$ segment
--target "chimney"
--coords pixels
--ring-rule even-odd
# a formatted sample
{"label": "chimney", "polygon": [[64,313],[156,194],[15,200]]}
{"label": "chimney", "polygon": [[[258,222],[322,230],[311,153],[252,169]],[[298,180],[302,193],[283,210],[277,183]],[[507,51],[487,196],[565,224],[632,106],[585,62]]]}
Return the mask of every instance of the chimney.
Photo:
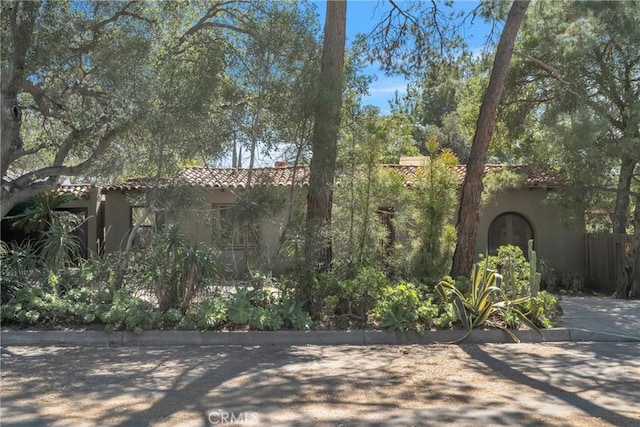
{"label": "chimney", "polygon": [[287,162],[281,161],[276,161],[275,164],[275,168],[287,168],[288,166]]}
{"label": "chimney", "polygon": [[409,166],[423,166],[428,163],[429,159],[429,156],[410,156],[402,155],[401,154],[399,163],[400,165]]}

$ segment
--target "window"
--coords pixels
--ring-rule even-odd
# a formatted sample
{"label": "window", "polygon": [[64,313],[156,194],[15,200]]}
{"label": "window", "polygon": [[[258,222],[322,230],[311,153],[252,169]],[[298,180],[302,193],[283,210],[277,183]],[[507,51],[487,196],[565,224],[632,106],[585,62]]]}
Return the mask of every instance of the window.
{"label": "window", "polygon": [[256,246],[259,244],[261,235],[261,226],[260,221],[252,221],[254,222],[243,221],[235,216],[233,211],[234,205],[216,204],[212,204],[214,234],[213,235],[215,240],[224,246],[231,246],[235,248],[242,248],[246,246]]}
{"label": "window", "polygon": [[534,239],[533,229],[528,220],[518,213],[508,212],[500,215],[494,219],[489,228],[488,242],[489,254],[495,255],[499,246],[510,245],[519,246],[526,257],[528,253],[528,240]]}
{"label": "window", "polygon": [[[146,214],[147,208],[139,206],[132,206],[130,209],[130,227],[133,227],[138,221],[142,217]],[[156,226],[155,215],[151,212],[144,220],[141,225],[141,227],[146,228],[152,228]]]}
{"label": "window", "polygon": [[[156,227],[156,214],[152,212],[146,216],[137,232],[134,242],[136,246],[142,241],[148,241],[152,236],[153,232]],[[130,209],[130,230],[133,230],[134,225],[147,213],[147,208],[140,206],[132,206]]]}

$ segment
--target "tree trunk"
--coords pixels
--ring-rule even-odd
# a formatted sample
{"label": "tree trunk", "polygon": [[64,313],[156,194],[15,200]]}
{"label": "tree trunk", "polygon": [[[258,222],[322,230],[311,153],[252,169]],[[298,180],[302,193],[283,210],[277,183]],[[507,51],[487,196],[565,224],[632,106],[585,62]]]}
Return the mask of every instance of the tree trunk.
{"label": "tree trunk", "polygon": [[481,197],[483,186],[482,180],[490,141],[493,131],[497,111],[503,92],[507,73],[517,34],[529,4],[529,0],[513,2],[498,44],[490,79],[481,107],[462,189],[457,219],[457,241],[451,273],[453,277],[469,275],[473,266],[474,254],[477,238]]}
{"label": "tree trunk", "polygon": [[2,194],[0,218],[4,217],[15,204],[34,194],[22,188],[15,189],[5,183],[10,164],[23,154],[23,144],[21,136],[22,116],[22,109],[18,101],[18,94],[22,92],[26,83],[27,67],[26,58],[40,6],[39,2],[14,2],[11,6],[3,7],[3,13],[8,15],[7,19],[10,28],[9,39],[4,42],[12,47],[3,62],[0,102],[0,167],[2,182]]}
{"label": "tree trunk", "polygon": [[630,202],[630,197],[629,193],[633,177],[633,173],[637,162],[629,157],[624,157],[621,164],[618,182],[614,211],[612,220],[613,226],[613,233],[620,234],[626,234],[626,228],[628,223],[628,219]]}
{"label": "tree trunk", "polygon": [[631,283],[631,288],[628,296],[637,298],[640,297],[640,196],[636,196],[636,202],[634,212],[634,236],[632,242],[632,267],[633,273]]}
{"label": "tree trunk", "polygon": [[631,297],[640,297],[640,196],[636,196],[634,212],[634,234],[632,238],[631,248],[626,254],[625,263],[623,266],[623,270],[619,276],[616,290],[615,297],[623,299]]}
{"label": "tree trunk", "polygon": [[312,145],[312,158],[310,167],[309,190],[307,200],[307,258],[312,271],[325,271],[330,269],[332,258],[332,244],[330,232],[333,189],[337,150],[337,144],[341,115],[342,95],[344,83],[344,65],[346,14],[346,1],[328,1],[326,8],[326,20],[324,30],[324,36],[321,71],[319,78]]}

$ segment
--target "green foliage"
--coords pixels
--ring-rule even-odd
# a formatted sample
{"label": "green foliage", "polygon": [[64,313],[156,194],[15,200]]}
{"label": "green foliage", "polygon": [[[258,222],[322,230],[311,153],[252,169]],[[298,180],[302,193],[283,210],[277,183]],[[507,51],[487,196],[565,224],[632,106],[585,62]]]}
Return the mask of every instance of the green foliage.
{"label": "green foliage", "polygon": [[413,322],[417,318],[416,309],[419,304],[419,300],[417,292],[413,284],[406,284],[402,283],[394,287],[390,286],[385,288],[380,302],[376,308],[376,316],[381,322],[383,327],[399,331],[406,331],[414,329]]}
{"label": "green foliage", "polygon": [[426,282],[435,282],[450,270],[456,237],[455,229],[449,222],[457,201],[457,193],[458,179],[454,168],[457,164],[457,159],[453,153],[446,149],[436,155],[437,142],[433,137],[427,144],[432,151],[431,158],[423,168],[418,171],[417,178],[412,195],[412,200],[416,207],[414,220],[415,224],[414,236],[413,271],[414,276]]}
{"label": "green foliage", "polygon": [[527,317],[537,326],[543,328],[551,328],[556,324],[558,317],[562,315],[563,312],[558,300],[555,296],[545,291],[541,291],[536,296],[531,298],[525,305],[528,312]]}
{"label": "green foliage", "polygon": [[313,277],[307,291],[310,296],[308,303],[311,313],[316,319],[345,328],[353,326],[366,324],[368,312],[374,306],[380,295],[381,289],[389,283],[383,272],[371,267],[351,268],[344,266],[331,273],[327,272],[318,274]]}
{"label": "green foliage", "polygon": [[212,252],[191,239],[180,234],[176,225],[164,229],[154,235],[151,242],[138,255],[138,260],[141,276],[151,288],[157,298],[160,310],[165,311],[170,308],[178,308],[185,314],[194,300],[217,276],[217,269]]}
{"label": "green foliage", "polygon": [[522,29],[516,50],[523,53],[514,59],[505,98],[506,103],[519,106],[509,118],[510,128],[522,131],[511,140],[524,142],[514,146],[514,155],[528,163],[552,168],[562,177],[563,185],[551,198],[560,206],[566,219],[578,226],[584,226],[584,212],[605,207],[614,212],[612,227],[614,232],[623,233],[629,216],[628,194],[630,186],[629,172],[633,173],[640,155],[640,136],[637,125],[640,112],[639,93],[640,54],[637,47],[640,39],[640,8],[637,2],[619,2],[605,3],[593,1],[578,2],[563,0],[552,3],[535,2]]}
{"label": "green foliage", "polygon": [[[530,297],[523,297],[511,300],[500,287],[502,277],[494,271],[488,269],[485,262],[485,266],[475,265],[472,277],[472,287],[469,295],[463,295],[452,283],[441,281],[436,287],[443,300],[447,301],[451,299],[455,307],[458,317],[466,331],[465,335],[455,342],[464,341],[471,333],[472,329],[484,325],[492,315],[499,315],[510,324],[515,324],[516,320],[542,335],[534,323],[530,321],[520,309],[519,306],[529,301]],[[496,325],[507,332],[515,342],[519,342],[518,338],[507,329]]]}
{"label": "green foliage", "polygon": [[0,248],[0,303],[4,303],[15,297],[17,291],[28,283],[37,272],[36,268],[40,262],[33,244],[29,241],[24,241],[19,244],[9,246],[2,240]]}
{"label": "green foliage", "polygon": [[530,265],[529,282],[530,293],[532,297],[536,297],[540,289],[541,277],[541,273],[537,271],[537,254],[535,250],[533,250],[533,240],[528,240],[528,256]]}
{"label": "green foliage", "polygon": [[73,199],[73,196],[69,194],[61,194],[54,192],[41,192],[14,207],[13,211],[20,212],[6,217],[3,219],[10,221],[12,227],[20,229],[27,233],[29,233],[46,230],[54,220],[55,217],[64,213],[54,210]]}
{"label": "green foliage", "polygon": [[310,316],[303,308],[303,303],[286,298],[276,299],[273,293],[267,289],[253,289],[245,287],[237,288],[232,296],[227,300],[226,314],[230,324],[237,327],[246,325],[255,330],[277,330],[283,327],[299,330],[305,330],[310,328],[312,324]]}
{"label": "green foliage", "polygon": [[431,298],[423,299],[421,293],[413,283],[400,283],[394,286],[388,286],[384,288],[374,311],[374,318],[386,329],[405,332],[410,331],[422,332],[429,329],[437,323],[441,325],[449,323],[439,315],[439,306],[433,303]]}
{"label": "green foliage", "polygon": [[46,267],[50,269],[59,270],[75,264],[80,257],[81,251],[80,240],[73,233],[74,229],[81,225],[80,219],[72,213],[66,212],[59,212],[49,224],[46,230],[41,233],[38,242],[39,252]]}
{"label": "green foliage", "polygon": [[483,179],[483,189],[481,201],[482,205],[487,205],[498,195],[506,191],[522,187],[522,176],[505,167],[486,174]]}
{"label": "green foliage", "polygon": [[156,323],[159,317],[159,313],[155,309],[152,304],[139,298],[132,297],[129,293],[124,290],[114,291],[111,303],[108,310],[98,314],[99,319],[105,324],[116,329],[124,329],[138,333],[143,329],[151,329]]}
{"label": "green foliage", "polygon": [[176,315],[180,313],[180,319],[177,328],[191,330],[195,329],[200,330],[217,329],[223,325],[227,319],[227,301],[220,298],[212,301],[207,300],[193,304],[183,318],[179,310],[171,309],[165,312],[165,317],[173,310]]}
{"label": "green foliage", "polygon": [[35,325],[60,324],[67,325],[91,325],[100,323],[110,330],[119,329],[134,331],[153,328],[158,318],[158,314],[150,303],[134,297],[124,291],[119,291],[114,293],[97,291],[86,288],[73,289],[62,295],[36,287],[19,289],[14,299],[2,306],[2,321],[16,322],[20,324]]}
{"label": "green foliage", "polygon": [[[292,328],[296,330],[306,330],[310,328],[312,324],[310,316],[303,308],[302,302],[292,300],[284,298],[275,307],[276,312],[280,315],[281,326],[283,323],[285,327]],[[278,330],[279,328],[273,328]]]}
{"label": "green foliage", "polygon": [[509,245],[498,247],[497,255],[492,255],[476,264],[476,269],[481,269],[485,267],[501,274],[503,279],[500,283],[501,288],[509,298],[514,299],[526,296],[530,294],[529,279],[531,270],[529,262],[524,256],[520,247]]}

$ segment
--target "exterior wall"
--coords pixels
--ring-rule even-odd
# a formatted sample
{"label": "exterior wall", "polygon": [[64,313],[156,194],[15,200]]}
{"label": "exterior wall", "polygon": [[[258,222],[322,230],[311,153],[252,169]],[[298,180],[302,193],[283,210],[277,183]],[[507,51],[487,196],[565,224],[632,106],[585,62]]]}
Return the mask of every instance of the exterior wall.
{"label": "exterior wall", "polygon": [[554,206],[545,202],[548,190],[541,188],[524,188],[517,190],[509,191],[499,194],[481,210],[476,253],[483,254],[487,252],[489,232],[489,228],[493,220],[501,214],[509,212],[518,213],[529,221],[533,229],[535,248],[539,258],[546,260],[558,271],[584,273],[584,236],[582,231],[570,229],[561,222],[559,213]]}
{"label": "exterior wall", "polygon": [[[499,194],[481,210],[476,255],[487,253],[488,235],[490,224],[497,216],[509,212],[518,213],[529,221],[533,229],[535,245],[538,256],[546,260],[558,271],[582,273],[584,269],[584,250],[583,233],[578,230],[571,230],[561,223],[557,209],[544,201],[548,190],[540,188],[525,188]],[[261,246],[250,249],[247,255],[242,248],[226,249],[221,251],[220,258],[223,264],[221,268],[230,273],[240,275],[245,272],[247,257],[252,267],[259,267],[273,272],[276,276],[286,268],[278,254],[280,249],[280,238],[285,225],[285,210],[271,218],[263,218],[261,222]],[[214,229],[211,218],[213,204],[233,204],[236,197],[243,190],[206,189],[204,195],[204,201],[201,209],[189,209],[176,214],[180,218],[166,218],[167,222],[177,222],[181,224],[181,231],[203,243],[215,248]],[[107,253],[124,249],[130,225],[130,206],[128,200],[128,192],[116,191],[107,191],[104,203],[104,248]]]}
{"label": "exterior wall", "polygon": [[[221,269],[229,274],[240,275],[245,273],[248,258],[252,267],[261,267],[278,274],[283,271],[284,267],[278,254],[280,247],[280,238],[285,222],[285,213],[284,211],[271,218],[264,218],[260,221],[261,227],[261,244],[257,247],[249,247],[248,253],[241,247],[230,248],[226,246],[220,253]],[[225,204],[234,205],[237,194],[241,194],[243,190],[207,189],[203,193],[204,200],[201,207],[191,208],[173,213],[173,217],[168,216],[164,218],[165,223],[179,223],[181,232],[214,249],[220,244],[215,240],[215,227],[212,221],[212,209],[214,204]],[[105,248],[106,253],[124,250],[131,225],[129,200],[132,192],[115,191],[111,190],[106,193],[104,206]]]}
{"label": "exterior wall", "polygon": [[110,253],[125,249],[126,241],[130,227],[130,205],[128,199],[130,193],[121,191],[106,191],[103,208],[104,210],[104,249],[105,253]]}

